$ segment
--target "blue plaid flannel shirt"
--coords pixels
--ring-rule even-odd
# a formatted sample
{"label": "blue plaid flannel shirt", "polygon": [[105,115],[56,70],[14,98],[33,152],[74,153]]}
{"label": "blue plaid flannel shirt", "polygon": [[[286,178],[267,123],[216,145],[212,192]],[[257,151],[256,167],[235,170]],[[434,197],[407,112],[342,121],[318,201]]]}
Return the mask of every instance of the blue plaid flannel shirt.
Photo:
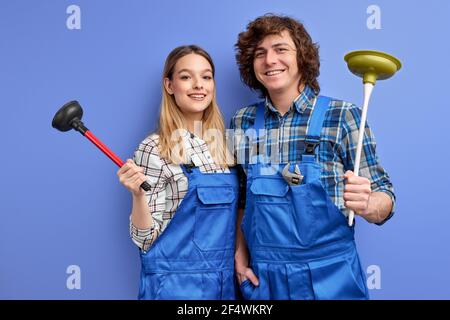
{"label": "blue plaid flannel shirt", "polygon": [[[339,100],[331,99],[329,108],[326,114],[321,134],[319,148],[319,161],[322,167],[321,182],[331,199],[346,217],[350,212],[344,205],[343,195],[344,191],[344,175],[347,170],[353,171],[361,116],[361,109],[353,104]],[[317,96],[310,87],[306,86],[302,92],[295,100],[289,111],[282,116],[271,103],[270,99],[266,98],[265,103],[265,126],[266,132],[265,139],[266,155],[270,157],[271,161],[276,160],[280,163],[294,162],[299,160],[304,147],[303,141],[305,137],[312,112]],[[245,174],[249,161],[249,155],[254,153],[254,145],[243,133],[248,129],[252,129],[255,121],[256,111],[256,102],[255,104],[239,109],[231,120],[231,129],[234,129],[234,148],[240,171],[240,195],[239,208],[245,208],[246,178]],[[393,186],[387,173],[381,165],[376,154],[376,144],[374,136],[368,124],[366,124],[361,158],[359,175],[368,178],[371,182],[372,192],[383,192],[390,196],[394,205],[390,214],[380,225],[390,219],[394,213],[395,197]],[[273,144],[277,144],[278,155],[271,154]]]}

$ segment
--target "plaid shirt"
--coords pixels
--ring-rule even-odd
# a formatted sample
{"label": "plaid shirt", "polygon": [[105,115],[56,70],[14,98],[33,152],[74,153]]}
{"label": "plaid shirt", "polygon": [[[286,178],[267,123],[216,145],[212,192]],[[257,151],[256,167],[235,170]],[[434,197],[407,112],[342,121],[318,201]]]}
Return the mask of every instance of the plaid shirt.
{"label": "plaid shirt", "polygon": [[[130,215],[130,235],[134,243],[143,251],[147,251],[154,241],[165,229],[170,222],[188,190],[188,179],[182,170],[181,166],[172,164],[165,159],[161,157],[158,147],[159,135],[153,134],[140,143],[134,154],[134,162],[143,169],[151,188],[146,194],[148,204],[153,220],[153,225],[147,229],[138,229],[132,224]],[[193,163],[202,173],[218,173],[229,172],[229,170],[216,165],[209,151],[206,142],[193,134],[187,134],[182,138],[187,155],[187,161]]]}
{"label": "plaid shirt", "polygon": [[[344,191],[344,175],[347,170],[353,171],[361,116],[361,109],[353,104],[339,100],[331,99],[329,108],[326,113],[321,133],[318,156],[322,167],[321,180],[323,186],[332,200],[345,216],[350,212],[344,205],[343,195]],[[272,162],[276,161],[280,163],[295,162],[300,158],[304,146],[303,141],[307,132],[309,123],[317,97],[311,88],[306,86],[302,93],[295,99],[289,111],[282,116],[272,104],[269,98],[265,99],[265,128],[267,133],[265,137],[266,155],[270,157]],[[375,139],[368,125],[366,124],[361,158],[359,175],[368,178],[371,182],[372,192],[384,192],[391,197],[393,204],[396,202],[392,184],[387,173],[382,167],[376,154],[376,144]],[[246,172],[249,161],[249,154],[255,154],[254,150],[250,150],[255,146],[242,133],[235,135],[234,145],[237,152],[237,162],[241,164],[242,168],[241,172]],[[254,126],[256,112],[256,103],[237,111],[231,122],[231,129],[240,129],[244,131]],[[244,173],[240,180],[240,208],[245,208],[246,177]],[[278,144],[279,155],[270,154],[274,144]],[[391,213],[385,221],[393,215],[394,208]]]}

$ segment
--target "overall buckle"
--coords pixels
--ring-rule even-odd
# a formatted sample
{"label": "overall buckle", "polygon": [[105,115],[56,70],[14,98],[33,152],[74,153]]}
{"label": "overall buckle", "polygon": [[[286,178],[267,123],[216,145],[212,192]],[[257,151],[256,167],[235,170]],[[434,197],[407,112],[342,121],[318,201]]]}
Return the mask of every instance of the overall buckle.
{"label": "overall buckle", "polygon": [[317,142],[305,142],[305,149],[304,154],[307,155],[315,155],[315,151],[316,147],[320,144]]}

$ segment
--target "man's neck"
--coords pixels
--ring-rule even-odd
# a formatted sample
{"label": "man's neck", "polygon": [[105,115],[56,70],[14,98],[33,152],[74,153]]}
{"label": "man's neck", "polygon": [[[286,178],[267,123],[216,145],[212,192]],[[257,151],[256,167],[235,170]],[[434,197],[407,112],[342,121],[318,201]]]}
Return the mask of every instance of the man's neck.
{"label": "man's neck", "polygon": [[282,116],[286,113],[288,112],[294,101],[300,94],[304,89],[305,86],[303,84],[297,89],[299,90],[294,90],[291,92],[285,93],[287,92],[278,92],[280,93],[275,92],[269,93],[270,99],[273,105],[279,112]]}

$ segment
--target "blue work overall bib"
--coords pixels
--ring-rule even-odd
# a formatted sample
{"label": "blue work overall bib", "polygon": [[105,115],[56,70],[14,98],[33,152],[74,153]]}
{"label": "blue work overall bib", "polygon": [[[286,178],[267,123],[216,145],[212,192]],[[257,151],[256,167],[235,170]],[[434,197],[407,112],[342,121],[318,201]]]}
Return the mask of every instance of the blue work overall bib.
{"label": "blue work overall bib", "polygon": [[164,231],[155,241],[146,253],[141,251],[141,258],[142,268],[140,281],[139,299],[191,299],[228,300],[235,299],[234,257],[238,185],[236,170],[232,167],[229,173],[213,173],[203,174],[197,167],[191,168],[182,166],[184,172],[188,179],[188,190],[174,216]]}
{"label": "blue work overall bib", "polygon": [[[318,154],[321,129],[331,99],[320,96],[314,108],[304,143],[305,147],[301,159],[289,166],[292,173],[297,163],[304,178],[300,184],[291,186],[285,181],[281,174],[285,164],[273,165],[264,162],[260,155],[255,164],[249,164],[247,172],[247,191],[246,208],[241,227],[250,252],[251,267],[259,279],[259,286],[254,286],[248,279],[241,284],[241,292],[245,299],[368,299],[365,275],[361,267],[354,240],[354,229],[348,226],[346,218],[330,198],[321,183],[321,166],[318,160]],[[255,125],[256,132],[255,139],[260,142],[265,138],[259,129],[265,129],[264,118],[265,105],[262,103],[257,106]]]}

